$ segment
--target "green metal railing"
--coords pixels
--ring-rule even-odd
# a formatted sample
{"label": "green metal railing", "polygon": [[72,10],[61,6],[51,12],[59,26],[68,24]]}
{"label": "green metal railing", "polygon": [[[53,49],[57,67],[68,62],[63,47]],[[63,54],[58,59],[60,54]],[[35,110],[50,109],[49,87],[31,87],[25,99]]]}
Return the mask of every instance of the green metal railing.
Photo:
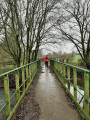
{"label": "green metal railing", "polygon": [[[90,86],[89,87],[90,83],[89,84],[90,76],[90,71],[88,70],[77,67],[64,63],[53,60],[50,60],[50,65],[56,74],[62,84],[67,91],[70,96],[75,103],[78,109],[83,116],[84,116],[86,120],[90,120],[90,98],[89,94]],[[78,75],[77,75],[80,70],[83,74],[84,82],[84,90],[83,88],[84,93],[83,95],[79,89],[78,90],[77,83],[77,79]],[[82,96],[81,101],[79,103],[77,97],[77,93],[78,93]],[[72,73],[73,78],[73,82],[70,81],[71,71],[72,68],[73,75]],[[73,86],[74,90],[73,89],[74,93],[72,95],[70,88],[71,84]],[[83,99],[84,99],[83,106],[84,107],[80,106],[80,103],[82,100]]]}
{"label": "green metal railing", "polygon": [[[41,62],[40,60],[33,62],[29,64],[25,65],[10,71],[0,75],[0,78],[3,78],[4,82],[4,88],[5,104],[0,108],[0,112],[4,111],[2,110],[5,109],[6,117],[7,120],[10,120],[18,107],[21,101],[29,87],[32,81],[38,70],[40,66]],[[10,97],[10,92],[9,81],[10,83],[9,75],[12,74],[13,74],[15,79],[15,91]],[[13,98],[14,96],[16,100],[16,103],[13,109],[11,111],[10,108],[10,103]]]}

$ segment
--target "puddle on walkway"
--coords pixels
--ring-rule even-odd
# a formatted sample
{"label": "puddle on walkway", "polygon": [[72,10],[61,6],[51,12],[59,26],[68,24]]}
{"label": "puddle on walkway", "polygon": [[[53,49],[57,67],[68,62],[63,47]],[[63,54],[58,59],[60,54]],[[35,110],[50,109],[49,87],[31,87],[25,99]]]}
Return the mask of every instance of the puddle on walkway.
{"label": "puddle on walkway", "polygon": [[42,71],[39,77],[38,82],[36,88],[36,98],[35,98],[38,103],[39,103],[41,111],[40,119],[38,120],[61,120],[59,119],[64,120],[80,120],[80,117],[78,113],[75,109],[70,106],[67,100],[65,91],[62,88],[62,86],[56,76],[53,72],[50,72],[50,69],[43,66],[42,69]]}
{"label": "puddle on walkway", "polygon": [[[60,120],[61,117],[61,120],[80,120],[78,113],[75,109],[73,109],[68,105],[68,101],[66,99],[65,95],[65,91],[63,90],[61,85],[55,74],[52,72],[51,71],[49,68],[44,68],[46,67],[42,66],[42,70],[38,80],[38,82],[36,90],[36,100],[39,104],[41,108],[41,113],[40,120]],[[3,103],[4,105],[4,96],[3,89],[0,89],[0,107],[1,107]],[[0,114],[0,119],[3,119],[4,120],[5,114],[5,110],[1,113]],[[79,102],[81,98],[81,95],[78,93],[77,92],[78,100]],[[73,86],[70,86],[71,93],[73,94]],[[78,88],[82,94],[84,94],[83,90],[80,90],[80,89],[79,85]],[[13,91],[13,90],[11,90],[10,92],[12,95]],[[83,102],[81,102],[80,105],[83,106]],[[12,103],[12,107],[14,104],[15,103]]]}
{"label": "puddle on walkway", "polygon": [[[42,67],[42,74],[41,74],[41,78],[40,79],[43,79],[44,76],[45,81],[48,78],[48,80],[53,81],[53,84],[52,85],[55,86],[54,80],[53,79],[55,79],[53,76],[55,76],[54,74],[51,73],[51,74],[49,74],[50,71],[49,70],[48,68],[45,68],[44,66]],[[84,95],[84,91],[81,86],[77,86],[77,89],[79,90],[77,91],[77,101],[79,103],[80,102],[80,106],[83,107],[83,104],[84,104],[84,99],[82,99],[82,95]],[[74,95],[74,87],[72,85],[70,85],[70,91],[72,95]],[[80,102],[81,99],[83,100]],[[66,86],[67,86],[67,83],[66,83]],[[78,92],[78,91],[80,91]],[[79,92],[81,92],[79,93]],[[80,94],[80,93],[82,93]],[[83,94],[81,95],[81,94]],[[44,73],[44,74],[43,74]]]}

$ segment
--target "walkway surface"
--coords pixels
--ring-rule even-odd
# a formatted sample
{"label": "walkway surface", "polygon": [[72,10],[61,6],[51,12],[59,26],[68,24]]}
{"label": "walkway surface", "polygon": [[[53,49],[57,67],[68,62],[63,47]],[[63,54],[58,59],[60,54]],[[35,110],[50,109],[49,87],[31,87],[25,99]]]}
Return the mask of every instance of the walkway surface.
{"label": "walkway surface", "polygon": [[70,100],[68,101],[69,98],[67,98],[66,94],[59,81],[55,75],[50,69],[46,68],[43,65],[42,70],[42,71],[39,77],[38,82],[36,88],[36,96],[35,98],[38,103],[39,103],[41,112],[40,119],[38,120],[80,120],[80,117],[78,113],[75,109],[75,108],[72,107],[70,102],[71,102]]}
{"label": "walkway surface", "polygon": [[[27,94],[26,95],[24,99],[24,101],[21,105],[19,109],[16,114],[16,117],[12,120],[83,120],[80,116],[76,109],[74,105],[72,105],[73,103],[69,98],[67,94],[57,78],[53,71],[50,67],[48,68],[44,68],[46,67],[42,66],[41,69],[37,75],[34,81],[38,81],[36,83],[32,83],[32,85],[35,84],[34,87],[36,87],[32,90],[33,87],[31,85],[31,88]],[[33,91],[34,89],[34,93]]]}

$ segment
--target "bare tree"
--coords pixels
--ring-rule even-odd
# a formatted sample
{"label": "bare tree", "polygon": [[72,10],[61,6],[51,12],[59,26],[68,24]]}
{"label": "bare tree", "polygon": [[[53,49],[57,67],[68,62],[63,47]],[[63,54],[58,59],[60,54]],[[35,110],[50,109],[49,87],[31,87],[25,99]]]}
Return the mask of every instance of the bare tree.
{"label": "bare tree", "polygon": [[64,40],[65,40],[69,41],[73,43],[77,49],[81,57],[86,64],[87,68],[90,69],[90,0],[83,0],[85,1],[79,0],[71,0],[71,2],[65,2],[63,1],[60,5],[62,9],[62,11],[60,8],[60,14],[55,25],[55,28],[59,30],[59,34],[61,35],[61,39]]}
{"label": "bare tree", "polygon": [[49,15],[52,9],[53,9],[57,2],[56,0],[37,0],[31,1],[31,2],[27,0],[27,5],[28,3],[27,7],[26,18],[27,36],[27,62],[30,62],[30,59],[35,60],[36,60],[39,49],[40,46],[44,37],[46,37],[46,33],[49,31],[52,26],[52,23],[48,28],[47,24],[49,24],[48,18],[49,20]]}
{"label": "bare tree", "polygon": [[[6,0],[8,1],[4,1],[0,9],[1,13],[0,11],[0,16],[1,20],[0,18],[2,25],[1,23],[2,29],[1,31],[2,37],[0,37],[3,40],[1,41],[5,44],[2,44],[2,47],[5,51],[6,52],[11,55],[18,67],[19,65],[20,67],[21,60],[21,56],[22,50],[21,46],[22,40],[22,29],[23,29],[20,17],[21,17],[20,13],[21,14],[19,1],[15,0],[14,1],[12,0]],[[7,7],[4,7],[5,6]]]}
{"label": "bare tree", "polygon": [[3,3],[1,4],[0,11],[0,22],[1,24],[0,29],[1,33],[0,38],[3,44],[1,44],[3,49],[12,57],[17,65],[18,66],[29,62],[32,60],[36,60],[38,51],[41,44],[43,38],[45,38],[46,33],[49,31],[52,26],[53,25],[48,25],[49,21],[49,15],[51,11],[54,7],[57,2],[56,0],[26,0],[28,1],[20,0],[3,0]]}

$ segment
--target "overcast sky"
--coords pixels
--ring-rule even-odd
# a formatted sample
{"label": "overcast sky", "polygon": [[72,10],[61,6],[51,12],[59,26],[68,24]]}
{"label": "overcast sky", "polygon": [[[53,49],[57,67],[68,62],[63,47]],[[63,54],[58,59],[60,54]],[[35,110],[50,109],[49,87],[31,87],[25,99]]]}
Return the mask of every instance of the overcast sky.
{"label": "overcast sky", "polygon": [[75,51],[77,51],[72,43],[65,43],[61,45],[57,45],[57,43],[55,46],[55,44],[52,46],[48,45],[44,46],[42,46],[39,48],[43,50],[42,51],[43,55],[45,55],[49,53],[57,52],[57,54],[60,50],[62,53],[66,52],[67,53],[71,53],[73,51],[77,52]]}
{"label": "overcast sky", "polygon": [[[43,46],[43,45],[39,48],[44,50],[42,50],[43,52],[43,54],[45,54],[49,53],[62,51],[62,53],[66,52],[67,53],[71,53],[72,51],[76,51],[76,49],[75,49],[73,44],[71,43],[64,43],[61,45],[55,44],[49,45],[51,44],[47,45]],[[3,0],[0,0],[0,4],[1,2]],[[56,32],[57,34],[57,31],[53,31]],[[67,1],[68,0],[66,0],[66,1]],[[69,1],[70,1],[71,0],[69,0]]]}

